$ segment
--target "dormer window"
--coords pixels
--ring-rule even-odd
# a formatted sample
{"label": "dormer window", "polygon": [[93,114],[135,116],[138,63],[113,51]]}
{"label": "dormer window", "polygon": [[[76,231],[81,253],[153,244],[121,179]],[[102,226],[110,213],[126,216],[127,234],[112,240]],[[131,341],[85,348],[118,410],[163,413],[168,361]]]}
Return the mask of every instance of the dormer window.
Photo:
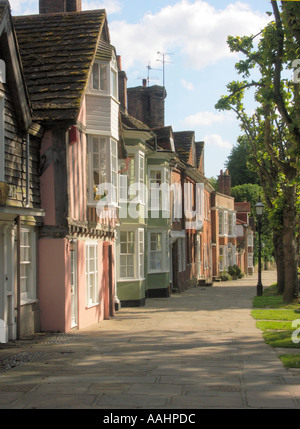
{"label": "dormer window", "polygon": [[96,59],[93,65],[90,80],[89,87],[88,91],[92,94],[96,95],[96,94],[113,97],[116,100],[118,100],[118,71],[116,59],[115,60],[114,56],[110,62],[103,61],[99,59]]}
{"label": "dormer window", "polygon": [[95,62],[93,66],[91,84],[93,90],[102,91],[106,92],[107,90],[107,64],[103,63],[99,63]]}

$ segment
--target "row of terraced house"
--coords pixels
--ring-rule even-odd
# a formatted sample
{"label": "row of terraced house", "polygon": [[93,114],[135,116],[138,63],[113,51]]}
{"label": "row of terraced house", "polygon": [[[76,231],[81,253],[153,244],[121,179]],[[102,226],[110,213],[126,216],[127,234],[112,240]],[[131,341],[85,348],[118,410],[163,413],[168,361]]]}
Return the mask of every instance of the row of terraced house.
{"label": "row of terraced house", "polygon": [[166,126],[164,116],[166,92],[163,86],[148,86],[146,82],[135,88],[127,88],[127,77],[115,48],[111,45],[106,10],[81,11],[81,0],[39,0],[40,13],[36,15],[12,17],[8,0],[0,0],[0,343],[41,331],[64,332],[83,328],[111,317],[124,306],[144,306],[147,298],[164,297],[200,284],[210,284],[231,265],[238,264],[246,274],[251,274],[253,267],[253,229],[249,220],[250,208],[248,203],[235,203],[230,190],[230,177],[227,171],[220,173],[218,193],[204,175],[204,142],[197,142],[193,131],[174,132],[171,126]]}

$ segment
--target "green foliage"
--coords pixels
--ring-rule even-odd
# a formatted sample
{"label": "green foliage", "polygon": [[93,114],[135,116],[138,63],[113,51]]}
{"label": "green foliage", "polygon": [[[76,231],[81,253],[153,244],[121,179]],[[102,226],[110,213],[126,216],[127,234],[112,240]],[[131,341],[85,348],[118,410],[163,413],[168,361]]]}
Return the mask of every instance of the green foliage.
{"label": "green foliage", "polygon": [[259,184],[259,177],[251,166],[251,154],[249,150],[247,139],[244,137],[239,137],[237,145],[233,147],[233,148],[225,163],[225,165],[229,172],[231,179],[232,187],[239,185],[251,183],[252,184]]}
{"label": "green foliage", "polygon": [[[256,309],[251,312],[252,317],[257,320],[256,326],[263,331],[263,336],[267,344],[273,347],[300,349],[300,343],[293,342],[292,336],[295,328],[292,326],[292,322],[298,318],[299,314],[295,312],[299,309],[299,303],[296,299],[293,303],[287,305],[284,304],[282,295],[277,294],[277,283],[264,290],[263,296],[254,298],[253,307],[258,309]],[[280,356],[280,358],[286,367],[295,368],[300,367],[300,354],[288,354]]]}
{"label": "green foliage", "polygon": [[286,368],[300,368],[300,355],[299,353],[297,354],[283,354],[279,356],[279,357],[283,364]]}
{"label": "green foliage", "polygon": [[239,265],[234,264],[236,265],[230,266],[228,268],[228,272],[230,276],[234,279],[239,279],[243,277],[242,271],[241,271],[240,267],[237,266]]}
{"label": "green foliage", "polygon": [[223,281],[228,281],[232,280],[232,278],[230,274],[226,271],[222,271],[219,276],[222,282]]}

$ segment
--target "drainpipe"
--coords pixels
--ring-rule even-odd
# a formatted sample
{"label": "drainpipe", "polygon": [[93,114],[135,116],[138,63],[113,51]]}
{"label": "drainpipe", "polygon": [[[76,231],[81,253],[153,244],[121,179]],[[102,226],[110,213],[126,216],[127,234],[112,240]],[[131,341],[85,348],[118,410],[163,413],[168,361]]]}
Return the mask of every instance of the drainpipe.
{"label": "drainpipe", "polygon": [[21,268],[20,264],[21,260],[20,248],[21,238],[21,222],[20,215],[16,217],[15,221],[17,225],[17,289],[16,293],[17,301],[17,337],[19,340],[21,329],[20,330],[21,322],[20,324],[21,313]]}
{"label": "drainpipe", "polygon": [[29,166],[30,148],[30,140],[29,133],[27,133],[26,138],[26,207],[29,207]]}

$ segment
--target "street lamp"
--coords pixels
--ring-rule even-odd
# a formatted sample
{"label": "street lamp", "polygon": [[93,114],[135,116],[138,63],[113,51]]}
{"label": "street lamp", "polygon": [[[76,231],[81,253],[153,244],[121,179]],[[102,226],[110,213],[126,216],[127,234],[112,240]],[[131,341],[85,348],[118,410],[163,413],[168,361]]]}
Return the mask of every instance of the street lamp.
{"label": "street lamp", "polygon": [[260,201],[256,204],[255,208],[258,221],[258,235],[259,239],[258,250],[258,277],[257,292],[257,296],[262,296],[263,294],[263,287],[261,279],[262,270],[261,257],[261,250],[262,246],[261,239],[261,219],[263,212],[264,208],[264,204]]}

